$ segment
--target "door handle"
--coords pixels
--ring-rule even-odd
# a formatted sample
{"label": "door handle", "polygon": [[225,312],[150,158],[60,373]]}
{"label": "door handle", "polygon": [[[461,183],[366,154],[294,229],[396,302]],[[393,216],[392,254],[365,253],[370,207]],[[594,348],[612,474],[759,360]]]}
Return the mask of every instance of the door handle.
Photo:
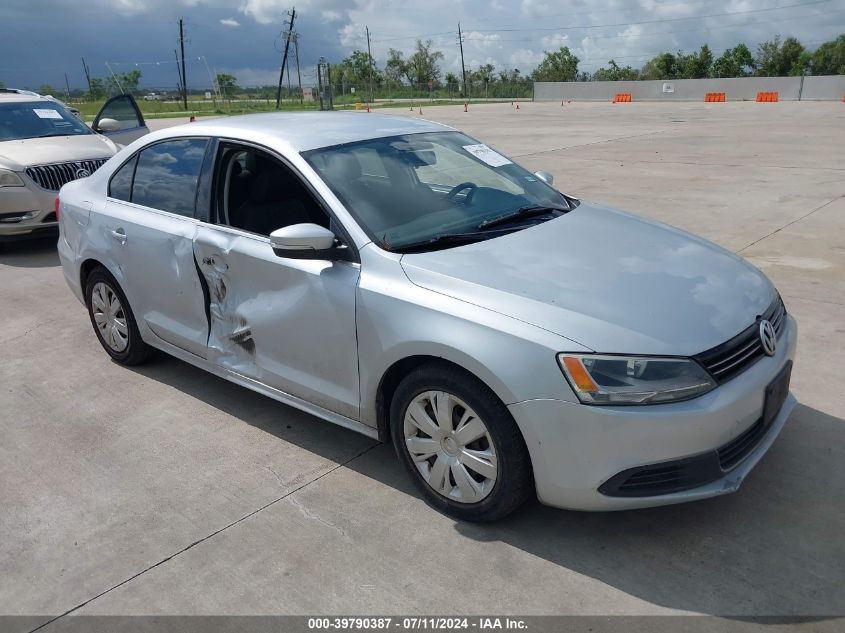
{"label": "door handle", "polygon": [[114,230],[110,231],[112,237],[122,244],[126,242],[127,237],[124,229],[119,228]]}

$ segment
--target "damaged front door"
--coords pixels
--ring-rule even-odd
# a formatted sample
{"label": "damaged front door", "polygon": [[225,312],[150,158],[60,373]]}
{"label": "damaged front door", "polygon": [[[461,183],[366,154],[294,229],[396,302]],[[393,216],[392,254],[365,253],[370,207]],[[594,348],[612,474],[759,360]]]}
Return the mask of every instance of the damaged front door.
{"label": "damaged front door", "polygon": [[357,419],[359,401],[357,347],[355,323],[355,297],[360,267],[354,263],[283,259],[275,255],[267,238],[227,227],[200,223],[194,242],[195,258],[208,287],[208,311],[211,316],[207,358],[225,368],[352,419]]}

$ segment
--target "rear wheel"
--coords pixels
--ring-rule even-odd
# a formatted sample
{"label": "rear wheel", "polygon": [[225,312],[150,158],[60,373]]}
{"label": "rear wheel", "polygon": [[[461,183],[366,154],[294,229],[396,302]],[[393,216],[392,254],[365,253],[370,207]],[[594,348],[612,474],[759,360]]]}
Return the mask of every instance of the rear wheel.
{"label": "rear wheel", "polygon": [[530,461],[523,439],[508,410],[488,387],[472,376],[454,367],[443,364],[433,364],[419,368],[407,376],[398,386],[391,404],[391,431],[394,447],[401,461],[429,502],[440,510],[457,518],[473,521],[489,521],[501,518],[515,510],[530,496],[533,488]]}
{"label": "rear wheel", "polygon": [[122,290],[111,274],[104,267],[98,267],[91,272],[86,281],[85,297],[90,319],[98,339],[105,350],[117,362],[127,365],[135,365],[144,362],[150,354],[150,348],[141,338],[134,316]]}

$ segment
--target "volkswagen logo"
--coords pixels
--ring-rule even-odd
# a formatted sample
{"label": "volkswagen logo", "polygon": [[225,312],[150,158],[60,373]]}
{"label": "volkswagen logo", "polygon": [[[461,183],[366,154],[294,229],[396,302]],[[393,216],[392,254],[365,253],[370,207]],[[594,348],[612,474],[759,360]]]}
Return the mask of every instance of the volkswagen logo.
{"label": "volkswagen logo", "polygon": [[80,168],[76,170],[75,175],[77,179],[89,177],[92,173],[90,171],[84,168]]}
{"label": "volkswagen logo", "polygon": [[760,321],[759,328],[759,335],[763,351],[769,356],[774,356],[776,349],[777,339],[775,331],[770,321],[764,319]]}

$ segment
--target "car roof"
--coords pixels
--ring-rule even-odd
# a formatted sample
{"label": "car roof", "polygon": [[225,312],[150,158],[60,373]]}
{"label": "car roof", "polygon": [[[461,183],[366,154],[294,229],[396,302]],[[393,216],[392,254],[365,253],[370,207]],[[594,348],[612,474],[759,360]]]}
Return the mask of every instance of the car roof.
{"label": "car roof", "polygon": [[298,152],[377,138],[425,132],[454,131],[450,127],[423,119],[348,111],[337,112],[262,113],[204,120],[169,129],[167,136],[184,134],[187,130],[194,134],[207,134],[220,137],[247,138],[257,135],[272,137],[289,145],[293,150]]}
{"label": "car roof", "polygon": [[4,103],[32,101],[51,101],[46,97],[35,94],[28,94],[24,92],[19,92],[16,90],[5,88],[0,90],[0,101]]}

